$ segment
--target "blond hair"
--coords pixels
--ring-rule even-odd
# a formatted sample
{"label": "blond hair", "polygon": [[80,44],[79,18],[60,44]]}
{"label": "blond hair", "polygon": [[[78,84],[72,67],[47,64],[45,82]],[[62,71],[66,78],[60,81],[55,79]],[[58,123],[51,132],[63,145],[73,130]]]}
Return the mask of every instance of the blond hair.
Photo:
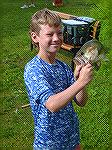
{"label": "blond hair", "polygon": [[40,25],[43,25],[46,24],[44,25],[48,24],[49,26],[53,26],[57,27],[61,24],[61,20],[59,16],[54,12],[46,8],[44,9],[43,9],[39,11],[38,11],[32,16],[30,26],[30,34],[32,32],[36,32],[38,35],[41,28]]}
{"label": "blond hair", "polygon": [[[50,10],[46,8],[45,8],[41,10],[36,12],[32,17],[31,19],[30,28],[30,32],[29,30],[30,35],[30,37],[32,32],[36,32],[37,35],[39,35],[41,29],[41,25],[47,25],[47,24],[52,27],[52,26],[57,27],[60,25],[61,25],[61,19],[55,12]],[[34,45],[37,47],[39,45],[35,44],[32,40],[32,43],[31,44],[34,44],[30,46],[32,50],[33,46]]]}

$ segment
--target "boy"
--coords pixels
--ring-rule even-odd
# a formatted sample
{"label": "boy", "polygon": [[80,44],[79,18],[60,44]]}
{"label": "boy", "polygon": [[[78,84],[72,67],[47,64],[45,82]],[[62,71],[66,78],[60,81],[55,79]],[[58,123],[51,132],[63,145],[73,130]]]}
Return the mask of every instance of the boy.
{"label": "boy", "polygon": [[56,55],[62,43],[63,38],[62,33],[61,24],[61,20],[58,15],[48,9],[44,9],[37,12],[32,16],[30,28],[30,35],[33,43],[39,50],[38,54],[28,63],[25,67],[24,77],[30,103],[34,119],[35,129],[34,150],[80,150],[79,143],[80,145],[79,134],[79,125],[77,115],[74,111],[72,104],[72,99],[80,106],[84,106],[86,102],[86,98],[85,86],[91,81],[92,77],[92,68],[91,64],[87,64],[83,67],[80,65],[76,67],[75,74],[77,80],[74,82],[74,76],[70,68],[64,63],[56,59]]}

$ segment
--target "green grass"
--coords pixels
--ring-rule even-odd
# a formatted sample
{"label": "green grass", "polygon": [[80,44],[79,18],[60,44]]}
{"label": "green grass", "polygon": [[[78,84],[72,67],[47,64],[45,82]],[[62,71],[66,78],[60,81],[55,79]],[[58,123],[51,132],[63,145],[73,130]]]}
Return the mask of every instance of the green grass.
{"label": "green grass", "polygon": [[[19,8],[23,4],[23,0],[18,0],[15,2],[12,0],[7,0],[5,1],[1,0],[1,26],[0,25],[1,33],[0,35],[1,39],[1,48],[0,52],[1,62],[0,66],[1,70],[0,85],[1,92],[0,96],[1,98],[0,107],[1,105],[0,114],[1,118],[0,143],[0,150],[32,150],[33,136],[33,120],[30,108],[22,109],[21,106],[28,103],[28,100],[23,79],[24,65],[36,54],[35,49],[32,53],[30,50],[30,40],[28,35],[29,25],[29,21],[33,13],[42,8],[47,7],[52,10],[54,10],[72,14],[78,16],[87,16],[92,17],[99,20],[101,24],[100,40],[108,50],[107,57],[110,60],[107,62],[103,62],[100,70],[94,73],[94,79],[88,87],[89,100],[87,104],[84,108],[78,108],[75,104],[74,106],[79,116],[80,122],[80,126],[81,142],[83,146],[84,150],[112,150],[112,145],[109,139],[112,139],[111,120],[112,90],[112,32],[111,28],[112,20],[109,20],[112,16],[110,10],[110,0],[103,1],[101,0],[68,0],[64,1],[64,6],[57,8],[52,6],[51,0],[49,0],[47,6],[44,0],[37,1],[37,7],[23,10]],[[58,58],[64,61],[70,65],[72,54],[66,51],[61,50],[58,54]]]}

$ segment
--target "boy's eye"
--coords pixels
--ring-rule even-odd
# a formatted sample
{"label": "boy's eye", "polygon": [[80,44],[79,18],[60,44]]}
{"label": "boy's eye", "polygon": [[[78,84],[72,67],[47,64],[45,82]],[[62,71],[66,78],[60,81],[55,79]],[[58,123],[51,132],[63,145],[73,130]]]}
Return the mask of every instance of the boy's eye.
{"label": "boy's eye", "polygon": [[[45,34],[49,37],[51,37],[55,34],[53,33],[52,33]],[[62,36],[62,31],[61,31],[57,33],[57,36]]]}
{"label": "boy's eye", "polygon": [[46,35],[50,37],[54,35],[52,33],[48,33],[50,34],[48,34]]}
{"label": "boy's eye", "polygon": [[63,34],[61,30],[58,34],[59,36],[63,36],[61,35]]}

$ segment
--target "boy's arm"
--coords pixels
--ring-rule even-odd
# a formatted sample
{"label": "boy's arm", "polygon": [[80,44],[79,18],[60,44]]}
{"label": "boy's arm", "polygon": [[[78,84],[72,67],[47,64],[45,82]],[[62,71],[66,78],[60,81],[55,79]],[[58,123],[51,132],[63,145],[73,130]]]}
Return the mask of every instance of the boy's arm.
{"label": "boy's arm", "polygon": [[[55,112],[60,110],[62,108],[66,106],[74,97],[75,96],[77,95],[77,103],[80,105],[82,105],[83,92],[85,86],[91,81],[92,77],[92,68],[91,64],[88,64],[81,69],[79,77],[76,82],[69,87],[65,90],[61,92],[56,94],[49,97],[45,104],[46,108],[50,110],[51,112]],[[82,96],[80,95],[79,97],[79,94],[82,94]]]}
{"label": "boy's arm", "polygon": [[[76,100],[75,101],[77,105],[82,107],[86,104],[88,97],[87,91],[85,86],[76,96]],[[79,78],[80,73],[81,69],[83,66],[79,64],[76,64],[76,67],[74,73],[76,80]]]}
{"label": "boy's arm", "polygon": [[88,99],[88,95],[85,87],[76,95],[76,101],[75,101],[77,105],[81,107],[85,106],[86,103]]}

